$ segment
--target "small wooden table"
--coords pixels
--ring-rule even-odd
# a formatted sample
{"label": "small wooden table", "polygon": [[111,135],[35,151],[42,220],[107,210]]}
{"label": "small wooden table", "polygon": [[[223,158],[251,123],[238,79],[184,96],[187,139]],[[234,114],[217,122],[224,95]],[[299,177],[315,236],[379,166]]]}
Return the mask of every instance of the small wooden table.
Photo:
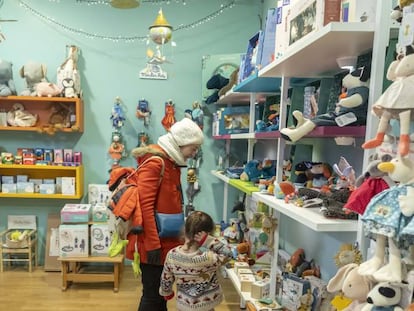
{"label": "small wooden table", "polygon": [[[71,282],[89,283],[90,282],[113,282],[114,286],[113,291],[118,292],[119,288],[120,276],[122,272],[124,257],[122,254],[115,257],[95,257],[91,256],[87,257],[59,257],[58,260],[61,261],[62,269],[62,290],[65,291],[70,283]],[[108,263],[113,264],[113,271],[107,272],[98,272],[90,273],[85,271],[82,267],[82,263]]]}

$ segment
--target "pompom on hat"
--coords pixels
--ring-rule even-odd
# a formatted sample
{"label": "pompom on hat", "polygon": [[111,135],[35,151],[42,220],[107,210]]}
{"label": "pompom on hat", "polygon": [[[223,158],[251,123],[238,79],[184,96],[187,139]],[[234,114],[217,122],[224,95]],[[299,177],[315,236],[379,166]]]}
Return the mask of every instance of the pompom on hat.
{"label": "pompom on hat", "polygon": [[201,145],[204,140],[204,136],[202,131],[198,125],[195,122],[188,118],[183,118],[183,119],[173,124],[170,129],[170,133],[178,146],[180,147],[183,146],[195,144],[196,145]]}

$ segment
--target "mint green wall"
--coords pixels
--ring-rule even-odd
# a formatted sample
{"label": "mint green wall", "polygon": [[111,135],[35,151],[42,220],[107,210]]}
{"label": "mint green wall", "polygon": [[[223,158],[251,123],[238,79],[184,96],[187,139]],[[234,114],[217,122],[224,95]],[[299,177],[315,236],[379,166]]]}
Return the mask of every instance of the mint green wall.
{"label": "mint green wall", "polygon": [[[175,104],[177,120],[182,118],[184,109],[191,108],[192,101],[201,100],[201,60],[204,55],[241,53],[246,50],[248,39],[260,28],[258,15],[262,10],[262,4],[258,1],[239,0],[234,7],[225,11],[214,19],[194,28],[173,32],[173,39],[178,45],[172,52],[169,45],[164,49],[171,62],[164,67],[170,77],[164,81],[139,79],[138,72],[146,66],[146,42],[125,43],[92,38],[66,31],[67,27],[105,36],[146,36],[150,26],[156,18],[159,6],[149,3],[141,3],[140,8],[128,10],[115,9],[105,5],[88,5],[78,3],[74,0],[57,1],[37,0],[1,1],[1,19],[17,19],[18,22],[0,24],[6,40],[0,43],[0,58],[13,62],[14,79],[19,92],[24,86],[24,81],[19,75],[19,69],[30,60],[47,64],[49,81],[56,82],[56,70],[66,57],[65,46],[71,44],[79,46],[81,50],[79,65],[81,71],[84,96],[85,128],[83,135],[77,134],[48,136],[35,133],[0,132],[0,149],[15,153],[18,147],[72,148],[82,152],[85,169],[85,192],[89,183],[106,183],[110,163],[107,153],[112,131],[110,116],[115,97],[120,95],[127,109],[127,121],[122,131],[129,150],[137,144],[137,133],[143,129],[143,124],[135,116],[136,103],[141,97],[148,100],[153,113],[148,133],[153,141],[165,132],[160,122],[164,114],[164,102],[171,98]],[[223,184],[209,173],[215,166],[215,158],[224,144],[211,139],[210,116],[205,119],[205,131],[207,138],[203,146],[204,154],[199,176],[202,191],[195,197],[195,206],[208,212],[218,221],[222,219]],[[43,262],[47,213],[57,213],[67,200],[2,199],[0,201],[0,230],[5,228],[8,214],[33,214],[37,216],[40,236],[41,262]],[[172,26],[187,25],[207,16],[229,0],[187,0],[187,6],[173,1],[162,6],[165,17]],[[124,160],[123,165],[134,165],[132,159]],[[184,188],[186,171],[182,170]],[[20,6],[21,2],[27,4],[31,9]],[[56,24],[49,23],[45,19],[54,19]]]}

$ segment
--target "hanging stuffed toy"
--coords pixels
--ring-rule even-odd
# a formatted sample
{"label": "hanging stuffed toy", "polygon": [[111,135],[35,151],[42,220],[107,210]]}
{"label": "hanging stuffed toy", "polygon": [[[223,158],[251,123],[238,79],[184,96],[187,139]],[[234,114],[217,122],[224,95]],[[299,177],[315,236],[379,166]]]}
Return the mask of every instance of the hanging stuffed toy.
{"label": "hanging stuffed toy", "polygon": [[151,111],[149,108],[149,103],[148,101],[144,99],[140,99],[138,102],[136,113],[136,117],[139,119],[143,119],[144,121],[144,126],[146,127],[148,126],[150,121]]}
{"label": "hanging stuffed toy", "polygon": [[161,122],[166,131],[169,131],[172,125],[176,122],[175,115],[175,106],[172,101],[173,100],[168,100],[165,104],[165,115],[162,120]]}
{"label": "hanging stuffed toy", "polygon": [[110,119],[112,120],[112,125],[115,131],[116,130],[117,131],[124,126],[124,121],[126,120],[124,114],[121,103],[121,101],[120,97],[116,97],[114,106],[113,106]]}
{"label": "hanging stuffed toy", "polygon": [[409,133],[410,127],[410,123],[414,118],[414,106],[412,100],[414,96],[414,50],[413,46],[407,46],[404,51],[400,52],[396,60],[391,63],[387,72],[387,79],[393,82],[383,93],[372,107],[373,113],[379,118],[379,122],[375,138],[367,141],[361,146],[365,149],[369,149],[377,147],[381,145],[383,141],[391,119],[398,119],[400,123],[400,128],[398,148],[399,154],[402,156],[408,155],[409,151],[410,141]]}
{"label": "hanging stuffed toy", "polygon": [[[381,171],[388,172],[389,177],[395,181],[399,181],[398,185],[383,191],[371,199],[361,219],[363,221],[365,230],[370,234],[375,236],[376,242],[375,253],[371,259],[361,264],[359,268],[359,272],[364,275],[371,275],[378,281],[402,282],[403,277],[400,247],[407,247],[412,246],[414,239],[414,221],[412,216],[414,215],[414,206],[412,203],[414,200],[414,162],[409,159],[398,156],[389,162],[380,163],[378,167]],[[386,245],[388,239],[389,256],[387,264],[384,264]]]}

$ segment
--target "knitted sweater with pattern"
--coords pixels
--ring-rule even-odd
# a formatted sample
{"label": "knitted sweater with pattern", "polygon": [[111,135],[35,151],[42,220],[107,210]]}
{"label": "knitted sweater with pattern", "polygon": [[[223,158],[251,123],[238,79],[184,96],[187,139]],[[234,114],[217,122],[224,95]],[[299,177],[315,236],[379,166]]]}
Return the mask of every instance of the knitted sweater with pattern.
{"label": "knitted sweater with pattern", "polygon": [[194,252],[185,252],[181,246],[172,249],[168,252],[161,278],[160,290],[159,291],[161,296],[170,296],[173,292],[173,284],[176,283],[177,291],[176,297],[177,305],[177,310],[184,311],[206,311],[214,309],[214,307],[220,304],[222,300],[222,291],[217,277],[217,273],[219,266],[232,258],[232,252],[229,246],[223,243],[216,238],[209,236],[198,250]]}

